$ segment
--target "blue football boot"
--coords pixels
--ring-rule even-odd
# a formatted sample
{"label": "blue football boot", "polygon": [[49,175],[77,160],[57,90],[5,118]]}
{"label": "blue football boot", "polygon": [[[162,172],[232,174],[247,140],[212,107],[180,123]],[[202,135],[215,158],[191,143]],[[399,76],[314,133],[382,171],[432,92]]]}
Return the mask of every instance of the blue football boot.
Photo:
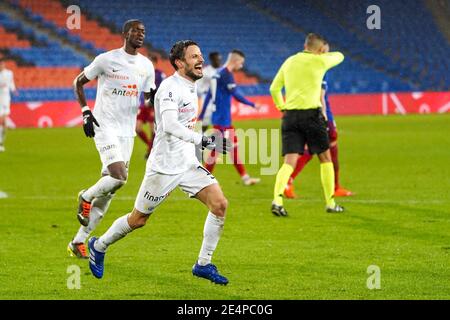
{"label": "blue football boot", "polygon": [[193,266],[192,271],[193,275],[199,277],[207,279],[216,284],[224,285],[228,284],[228,280],[225,276],[220,275],[215,265],[210,263],[204,266],[201,266],[197,263]]}
{"label": "blue football boot", "polygon": [[103,277],[104,267],[104,261],[105,253],[100,252],[96,250],[95,251],[94,244],[97,239],[96,237],[91,237],[88,242],[89,252],[89,266],[92,273],[96,278],[100,279]]}

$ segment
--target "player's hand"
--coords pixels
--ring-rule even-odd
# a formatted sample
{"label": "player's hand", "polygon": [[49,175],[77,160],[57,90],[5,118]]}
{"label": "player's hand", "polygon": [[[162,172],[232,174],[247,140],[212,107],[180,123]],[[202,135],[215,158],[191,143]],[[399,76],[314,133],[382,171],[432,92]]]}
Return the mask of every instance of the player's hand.
{"label": "player's hand", "polygon": [[223,136],[220,132],[219,132],[209,136],[203,136],[201,144],[202,149],[205,149],[214,150],[219,153],[226,154],[230,152],[232,148],[232,146],[230,140],[224,137]]}
{"label": "player's hand", "polygon": [[87,110],[83,112],[83,128],[84,132],[87,137],[95,137],[94,123],[97,127],[100,127],[97,121],[90,110]]}

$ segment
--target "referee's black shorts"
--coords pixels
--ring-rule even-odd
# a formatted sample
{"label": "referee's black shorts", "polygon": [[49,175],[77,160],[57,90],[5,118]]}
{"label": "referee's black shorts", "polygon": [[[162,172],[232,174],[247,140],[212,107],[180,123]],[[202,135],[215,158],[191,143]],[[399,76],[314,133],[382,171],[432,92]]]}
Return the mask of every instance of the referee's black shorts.
{"label": "referee's black shorts", "polygon": [[306,144],[310,153],[313,154],[319,154],[329,149],[329,138],[327,130],[327,123],[322,113],[321,108],[316,109],[298,110],[290,110],[284,111],[282,121],[282,156],[293,153],[304,154],[305,144]]}

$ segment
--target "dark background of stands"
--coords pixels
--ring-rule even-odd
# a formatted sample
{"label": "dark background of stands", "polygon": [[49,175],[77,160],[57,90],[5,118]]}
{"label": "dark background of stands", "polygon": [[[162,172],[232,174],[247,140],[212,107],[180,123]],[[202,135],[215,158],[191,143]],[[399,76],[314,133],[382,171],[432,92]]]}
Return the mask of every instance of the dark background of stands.
{"label": "dark background of stands", "polygon": [[[178,0],[164,1],[133,0],[121,1],[78,0],[68,1],[45,0],[2,0],[0,4],[0,53],[8,58],[8,67],[14,70],[21,95],[15,101],[46,100],[73,100],[71,84],[77,73],[99,53],[121,46],[120,30],[124,21],[130,18],[139,18],[146,24],[146,47],[142,53],[154,52],[161,57],[158,67],[169,73],[173,72],[167,60],[167,53],[174,41],[188,38],[196,40],[200,45],[205,56],[212,51],[220,51],[225,58],[228,51],[234,48],[242,49],[247,55],[246,70],[237,75],[237,79],[246,95],[267,95],[269,83],[284,60],[302,49],[304,38],[308,32],[322,33],[329,41],[333,50],[342,51],[346,56],[345,62],[331,72],[331,91],[337,93],[359,93],[411,91],[448,91],[450,87],[449,71],[450,43],[450,1],[398,0],[377,0],[376,4],[381,8],[381,30],[370,30],[366,27],[367,7],[375,2],[366,0],[355,1],[309,0],[300,1],[282,0],[247,1],[243,0],[209,1]],[[65,9],[72,4],[80,6],[82,15],[81,30],[69,30],[65,27],[68,15]],[[92,84],[88,91],[88,98],[95,98],[95,88]]]}

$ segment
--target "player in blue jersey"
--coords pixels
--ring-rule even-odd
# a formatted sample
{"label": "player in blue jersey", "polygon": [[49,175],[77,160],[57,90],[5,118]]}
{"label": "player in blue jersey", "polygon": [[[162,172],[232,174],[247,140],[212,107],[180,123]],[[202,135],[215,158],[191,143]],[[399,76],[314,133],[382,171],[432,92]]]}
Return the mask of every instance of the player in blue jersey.
{"label": "player in blue jersey", "polygon": [[[338,159],[337,132],[336,124],[332,110],[328,98],[329,76],[327,72],[324,77],[322,83],[322,103],[325,108],[326,117],[328,125],[328,131],[330,143],[330,151],[335,174],[335,191],[334,196],[337,197],[352,196],[352,192],[340,186],[339,177],[339,163]],[[296,196],[293,183],[298,174],[301,172],[308,162],[312,159],[312,155],[306,149],[304,154],[298,158],[296,167],[290,177],[284,193],[287,198],[296,198]],[[323,49],[324,53],[329,52],[329,46],[327,43]]]}
{"label": "player in blue jersey", "polygon": [[[225,65],[217,71],[211,82],[211,87],[205,99],[199,119],[202,121],[208,106],[213,106],[215,110],[212,115],[211,120],[214,129],[220,131],[223,136],[229,139],[233,144],[233,148],[231,153],[231,157],[234,165],[242,179],[244,185],[252,185],[260,182],[260,178],[253,178],[248,175],[243,164],[239,158],[238,151],[238,142],[235,133],[235,129],[232,124],[231,111],[231,101],[232,97],[244,104],[254,108],[259,109],[259,105],[247,99],[240,93],[234,80],[233,72],[242,69],[245,61],[245,54],[239,50],[232,50],[229,54]],[[206,169],[212,172],[216,163],[217,155],[213,150],[208,158],[205,165]]]}
{"label": "player in blue jersey", "polygon": [[[222,57],[219,52],[210,52],[209,57],[210,65],[203,68],[203,78],[197,81],[197,87],[199,98],[199,102],[203,107],[203,102],[207,95],[210,89],[212,80],[214,75],[215,75],[222,65]],[[204,106],[205,112],[202,118],[202,132],[204,133],[208,128],[211,124],[211,119],[212,115],[215,110],[215,106],[210,104],[213,104],[210,98],[208,106]]]}

